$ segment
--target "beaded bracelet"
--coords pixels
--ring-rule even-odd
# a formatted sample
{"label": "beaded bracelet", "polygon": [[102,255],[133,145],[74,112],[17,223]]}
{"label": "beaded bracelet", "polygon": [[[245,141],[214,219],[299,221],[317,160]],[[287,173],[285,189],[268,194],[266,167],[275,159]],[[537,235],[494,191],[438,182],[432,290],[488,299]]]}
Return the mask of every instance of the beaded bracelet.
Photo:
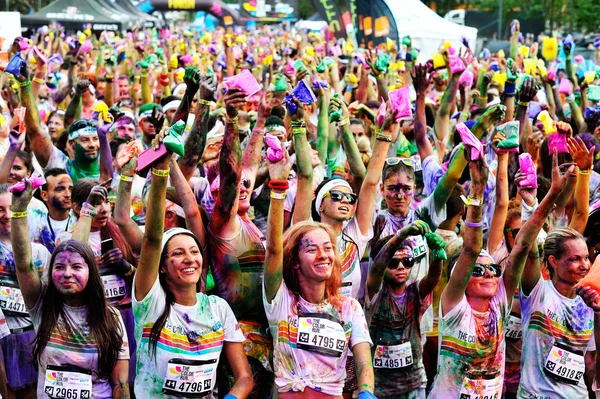
{"label": "beaded bracelet", "polygon": [[134,178],[133,177],[124,175],[120,175],[120,180],[126,182],[133,182]]}
{"label": "beaded bracelet", "polygon": [[473,222],[465,221],[465,226],[473,228],[479,228],[483,226],[483,221],[477,222]]}
{"label": "beaded bracelet", "polygon": [[17,218],[24,218],[28,216],[28,212],[26,211],[22,212],[11,212],[11,217],[16,219]]}
{"label": "beaded bracelet", "polygon": [[152,175],[160,177],[168,177],[170,172],[170,169],[161,170],[159,169],[152,168]]}

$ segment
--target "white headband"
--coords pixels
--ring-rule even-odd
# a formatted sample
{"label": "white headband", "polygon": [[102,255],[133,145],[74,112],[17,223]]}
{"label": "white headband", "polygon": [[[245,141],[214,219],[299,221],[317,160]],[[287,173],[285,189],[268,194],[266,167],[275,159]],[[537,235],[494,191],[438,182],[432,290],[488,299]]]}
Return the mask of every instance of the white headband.
{"label": "white headband", "polygon": [[80,137],[88,137],[97,136],[97,131],[95,127],[91,126],[87,126],[72,132],[69,135],[69,140],[74,140]]}
{"label": "white headband", "polygon": [[174,100],[168,103],[163,106],[163,112],[167,113],[166,112],[172,109],[177,109],[179,106],[181,102],[181,100]]}
{"label": "white headband", "polygon": [[[482,249],[479,254],[478,257],[485,257],[490,259],[491,261],[491,263],[496,263],[492,256],[489,254],[487,250],[483,249]],[[451,277],[454,272],[454,271],[456,268],[456,264],[455,264],[450,273],[450,275]]]}
{"label": "white headband", "polygon": [[319,212],[320,207],[322,203],[324,195],[335,187],[342,186],[347,187],[351,192],[353,191],[351,187],[348,182],[340,178],[335,178],[324,184],[316,195],[315,204],[317,212]]}
{"label": "white headband", "polygon": [[197,237],[190,231],[186,229],[180,228],[172,228],[164,232],[162,240],[161,249],[161,254],[163,250],[164,251],[167,243],[173,236],[181,234],[185,234],[190,236],[192,237],[197,241],[198,241]]}
{"label": "white headband", "polygon": [[208,140],[212,138],[216,138],[224,135],[224,131],[222,130],[224,126],[224,124],[219,120],[217,120],[213,128],[208,132],[206,136],[206,140]]}

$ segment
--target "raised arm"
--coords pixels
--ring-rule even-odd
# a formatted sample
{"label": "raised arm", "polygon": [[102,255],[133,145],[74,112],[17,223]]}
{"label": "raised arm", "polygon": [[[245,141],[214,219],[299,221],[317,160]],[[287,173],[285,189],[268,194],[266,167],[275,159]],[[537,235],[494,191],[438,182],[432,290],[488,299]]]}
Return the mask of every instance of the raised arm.
{"label": "raised arm", "polygon": [[540,231],[548,216],[551,212],[560,194],[565,188],[571,174],[574,170],[575,166],[571,165],[562,177],[559,170],[557,153],[555,152],[553,156],[553,160],[552,181],[550,189],[534,213],[531,217],[520,230],[515,240],[515,244],[509,256],[506,269],[503,276],[507,294],[511,297],[515,290],[520,278],[522,294],[528,295],[535,286],[539,280],[540,274],[539,263],[534,263],[534,267],[529,267],[523,271],[525,264],[527,254],[531,245],[536,242],[536,238]]}
{"label": "raised arm", "polygon": [[184,156],[179,158],[178,164],[187,181],[191,179],[198,165],[199,160],[204,152],[206,143],[206,136],[208,132],[208,120],[210,116],[210,103],[214,98],[214,92],[216,92],[215,78],[213,74],[201,79],[200,88],[200,100],[197,105],[194,123],[191,130],[186,139],[184,149]]}
{"label": "raised arm", "polygon": [[332,98],[330,102],[330,107],[329,112],[330,114],[340,109],[342,110],[342,118],[338,125],[343,148],[346,154],[350,170],[355,179],[364,179],[366,173],[366,169],[363,162],[355,140],[350,129],[349,114],[345,104],[340,98]]}
{"label": "raised arm", "polygon": [[396,141],[399,133],[399,125],[396,119],[396,112],[388,108],[388,112],[381,128],[381,133],[377,134],[372,156],[369,162],[366,174],[359,193],[357,209],[355,213],[358,225],[362,234],[366,235],[371,227],[377,189],[381,176],[390,144]]}
{"label": "raised arm", "polygon": [[473,268],[482,248],[482,204],[484,191],[487,183],[488,168],[481,156],[477,162],[469,162],[471,181],[469,198],[481,201],[478,205],[471,205],[467,207],[466,224],[464,238],[464,246],[460,255],[451,272],[448,283],[444,289],[441,297],[440,304],[443,316],[447,314],[463,299],[467,285],[471,276]]}
{"label": "raised arm", "polygon": [[[267,302],[271,303],[277,292],[283,280],[282,272],[283,260],[283,235],[284,213],[284,205],[285,191],[279,190],[272,190],[269,211],[268,215],[266,252],[264,272],[264,284]],[[269,171],[270,180],[287,180],[289,175],[290,167],[289,158],[286,151],[283,151],[283,159],[277,162],[268,161]]]}
{"label": "raised arm", "polygon": [[[328,111],[329,103],[329,93],[320,86],[317,95],[318,93],[318,104],[319,112],[317,126],[317,151],[322,164],[325,165],[328,154],[329,126],[329,115]],[[338,73],[337,70],[331,72],[334,73]]]}
{"label": "raised arm", "polygon": [[119,183],[114,211],[114,218],[115,222],[131,247],[135,253],[140,254],[143,238],[143,233],[139,226],[131,219],[131,192],[137,164],[137,156],[133,156],[121,169],[121,177]]}
{"label": "raised arm", "polygon": [[426,222],[416,220],[409,225],[402,228],[381,248],[368,271],[367,284],[367,294],[370,300],[372,299],[379,289],[383,280],[386,268],[393,258],[395,253],[400,247],[403,242],[410,236],[423,235],[430,232],[429,227]]}
{"label": "raised arm", "polygon": [[175,188],[185,214],[186,225],[188,229],[194,233],[199,240],[203,250],[206,250],[207,241],[205,229],[198,204],[195,198],[194,193],[180,169],[176,161],[172,157],[170,164],[170,179],[171,183]]}
{"label": "raised arm", "polygon": [[423,161],[429,156],[434,154],[433,148],[426,135],[427,129],[425,111],[425,106],[426,92],[429,86],[429,82],[427,74],[427,67],[423,65],[415,65],[415,66],[411,74],[415,90],[417,95],[416,102],[415,120],[414,129],[414,135],[420,158]]}
{"label": "raised arm", "polygon": [[590,193],[590,175],[594,162],[594,154],[595,146],[588,150],[580,137],[576,139],[568,137],[567,148],[578,168],[578,173],[575,190],[574,211],[569,226],[583,235],[588,220]]}
{"label": "raised arm", "polygon": [[82,107],[82,98],[83,94],[88,90],[91,83],[88,79],[79,79],[75,85],[75,91],[67,108],[65,112],[64,123],[66,129],[76,120],[80,119],[81,115]]}
{"label": "raised arm", "polygon": [[24,301],[28,309],[33,309],[35,306],[41,293],[41,280],[37,268],[33,265],[32,256],[31,241],[29,236],[27,210],[30,201],[32,197],[31,183],[27,180],[27,187],[22,193],[14,193],[12,197],[11,214],[12,212],[11,227],[11,241],[17,277]]}
{"label": "raised arm", "polygon": [[500,152],[497,146],[499,142],[506,139],[504,133],[496,131],[492,139],[492,145],[498,159],[498,167],[496,177],[496,195],[494,212],[490,227],[487,247],[489,252],[493,252],[501,243],[504,237],[504,228],[508,211],[509,200],[508,173],[509,152]]}
{"label": "raised arm", "polygon": [[221,149],[219,160],[219,167],[220,185],[210,224],[212,232],[217,232],[221,237],[231,236],[237,232],[239,228],[239,221],[235,216],[238,212],[240,185],[242,171],[241,164],[241,152],[239,138],[237,121],[238,109],[242,107],[246,102],[246,94],[240,90],[230,89],[225,95],[223,100],[226,107],[227,117],[223,143]]}
{"label": "raised arm", "polygon": [[114,122],[110,123],[103,122],[101,115],[98,118],[97,130],[99,142],[100,160],[100,180],[105,181],[112,178],[114,173],[113,164],[113,160],[109,142],[108,137],[108,133]]}
{"label": "raised arm", "polygon": [[49,133],[41,128],[41,122],[39,116],[39,112],[31,87],[29,77],[29,71],[27,64],[23,64],[20,74],[17,78],[20,88],[21,104],[26,108],[25,121],[26,130],[33,152],[41,167],[45,168],[52,154],[53,146]]}
{"label": "raised arm", "polygon": [[169,173],[168,167],[170,162],[171,154],[169,153],[156,162],[152,168],[151,182],[146,211],[146,224],[138,266],[134,279],[135,290],[134,294],[137,301],[144,299],[154,284],[158,276],[159,271],[162,242],[166,201],[166,193],[167,181]]}
{"label": "raised arm", "polygon": [[78,241],[85,243],[89,243],[89,234],[91,230],[92,220],[97,214],[97,207],[103,203],[108,201],[108,192],[106,187],[110,185],[111,180],[108,180],[92,188],[86,200],[83,204],[79,212],[79,218],[74,227],[72,234],[72,239]]}
{"label": "raised arm", "polygon": [[449,133],[450,114],[453,106],[456,101],[456,95],[458,88],[458,83],[461,73],[455,73],[457,74],[452,74],[448,81],[448,84],[442,97],[440,107],[437,112],[434,124],[434,130],[438,140],[444,142]]}
{"label": "raised arm", "polygon": [[311,162],[310,147],[306,134],[306,127],[303,118],[303,113],[299,116],[300,108],[292,117],[292,127],[294,147],[296,155],[297,175],[298,182],[297,183],[296,197],[293,215],[293,222],[294,224],[304,220],[309,220],[311,211],[311,205],[313,194],[313,167]]}
{"label": "raised arm", "polygon": [[265,130],[265,121],[270,115],[271,111],[271,107],[270,103],[271,99],[271,94],[264,91],[259,102],[257,122],[252,132],[242,158],[242,169],[245,175],[251,178],[253,188],[257,172],[260,166],[261,153],[263,148]]}
{"label": "raised arm", "polygon": [[12,166],[16,157],[22,146],[25,141],[25,134],[19,134],[17,130],[11,130],[9,134],[9,147],[0,164],[0,184],[6,184],[11,171]]}
{"label": "raised arm", "polygon": [[201,76],[199,69],[193,66],[189,66],[185,69],[184,76],[184,82],[186,85],[186,90],[179,106],[170,124],[173,125],[180,120],[186,121],[190,112],[190,108],[194,97],[198,91],[200,86]]}

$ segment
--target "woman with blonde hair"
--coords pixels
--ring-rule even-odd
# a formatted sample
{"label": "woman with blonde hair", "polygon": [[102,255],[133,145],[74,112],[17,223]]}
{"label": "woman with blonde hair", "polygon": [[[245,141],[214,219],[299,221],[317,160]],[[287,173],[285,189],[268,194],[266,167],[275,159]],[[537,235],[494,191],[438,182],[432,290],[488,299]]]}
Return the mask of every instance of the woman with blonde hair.
{"label": "woman with blonde hair", "polygon": [[[363,312],[358,302],[353,298],[341,295],[340,290],[342,280],[340,259],[336,251],[336,238],[331,228],[321,223],[305,222],[295,224],[283,237],[284,201],[286,191],[274,189],[271,193],[271,203],[269,209],[263,297],[266,314],[274,340],[274,358],[275,382],[280,398],[341,398],[346,375],[345,364],[351,351],[354,357],[360,389],[359,399],[373,398],[374,375],[370,355],[371,341]],[[269,162],[269,176],[274,181],[287,179],[290,168],[286,152],[280,162]]]}

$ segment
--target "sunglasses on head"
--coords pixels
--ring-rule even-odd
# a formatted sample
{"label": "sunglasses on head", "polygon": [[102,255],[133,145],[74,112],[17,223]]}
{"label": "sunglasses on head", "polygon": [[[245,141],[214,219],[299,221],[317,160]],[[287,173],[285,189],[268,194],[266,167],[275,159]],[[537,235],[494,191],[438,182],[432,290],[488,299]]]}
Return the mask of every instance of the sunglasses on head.
{"label": "sunglasses on head", "polygon": [[402,258],[392,258],[392,260],[388,263],[387,268],[392,270],[397,269],[400,263],[402,263],[403,267],[406,268],[411,268],[415,265],[415,261],[413,257],[404,257]]}
{"label": "sunglasses on head", "polygon": [[357,195],[352,193],[347,193],[337,190],[331,190],[322,197],[325,198],[330,195],[332,201],[336,202],[340,202],[345,198],[351,206],[357,203]]}
{"label": "sunglasses on head", "polygon": [[485,275],[486,269],[490,270],[490,271],[494,277],[500,277],[502,273],[502,270],[501,265],[497,264],[487,264],[487,265],[476,263],[474,267],[472,272],[472,276],[477,277],[481,277]]}
{"label": "sunglasses on head", "polygon": [[410,158],[392,157],[390,157],[385,160],[386,164],[391,166],[399,164],[401,162],[407,166],[411,167],[415,169],[416,164],[414,160]]}

